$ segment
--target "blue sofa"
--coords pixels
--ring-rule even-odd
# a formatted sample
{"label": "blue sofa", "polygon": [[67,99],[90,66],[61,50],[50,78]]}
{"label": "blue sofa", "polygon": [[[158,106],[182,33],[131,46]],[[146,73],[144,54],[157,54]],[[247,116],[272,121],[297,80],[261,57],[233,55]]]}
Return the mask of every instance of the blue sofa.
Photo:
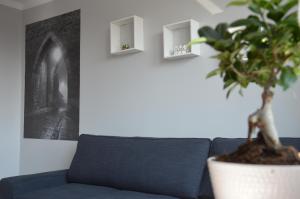
{"label": "blue sofa", "polygon": [[[209,176],[206,166],[206,159],[211,156],[232,152],[246,139],[233,139],[217,138],[212,141],[208,139],[192,138],[133,138],[102,136],[81,135],[79,139],[77,150],[71,165],[68,170],[52,172],[1,179],[0,184],[0,199],[197,199],[212,199],[213,195],[210,183]],[[283,138],[282,143],[289,145],[293,145],[300,150],[300,138]]]}

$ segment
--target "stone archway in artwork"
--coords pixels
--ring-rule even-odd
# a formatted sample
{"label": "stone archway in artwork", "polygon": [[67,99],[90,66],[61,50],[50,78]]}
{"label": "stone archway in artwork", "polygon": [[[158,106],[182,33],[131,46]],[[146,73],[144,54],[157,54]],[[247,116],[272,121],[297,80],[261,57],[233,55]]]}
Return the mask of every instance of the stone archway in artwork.
{"label": "stone archway in artwork", "polygon": [[61,41],[56,37],[54,33],[49,33],[45,38],[42,43],[39,49],[34,63],[33,70],[33,76],[32,80],[33,90],[33,112],[42,112],[56,109],[60,110],[65,109],[68,103],[68,62],[66,56],[66,51]]}

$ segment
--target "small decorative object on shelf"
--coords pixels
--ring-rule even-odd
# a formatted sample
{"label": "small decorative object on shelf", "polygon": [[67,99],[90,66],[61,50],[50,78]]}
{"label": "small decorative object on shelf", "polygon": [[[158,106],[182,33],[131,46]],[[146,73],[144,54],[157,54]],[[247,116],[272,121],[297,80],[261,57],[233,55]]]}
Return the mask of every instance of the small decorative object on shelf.
{"label": "small decorative object on shelf", "polygon": [[126,50],[131,48],[130,47],[129,44],[122,44],[121,47],[122,50]]}
{"label": "small decorative object on shelf", "polygon": [[179,46],[174,46],[174,49],[170,51],[170,54],[174,56],[185,55],[190,53],[190,48],[186,45],[177,45]]}
{"label": "small decorative object on shelf", "polygon": [[110,25],[110,34],[111,54],[114,55],[123,55],[132,53],[136,53],[144,51],[144,37],[143,18],[136,16],[130,16],[132,17],[128,17],[113,21]]}
{"label": "small decorative object on shelf", "polygon": [[195,57],[200,55],[200,47],[199,45],[195,45],[189,46],[187,45],[190,41],[198,38],[198,36],[199,22],[196,21],[192,19],[188,20],[178,22],[171,24],[166,25],[163,27],[164,43],[164,58],[167,59],[179,59],[184,58]]}

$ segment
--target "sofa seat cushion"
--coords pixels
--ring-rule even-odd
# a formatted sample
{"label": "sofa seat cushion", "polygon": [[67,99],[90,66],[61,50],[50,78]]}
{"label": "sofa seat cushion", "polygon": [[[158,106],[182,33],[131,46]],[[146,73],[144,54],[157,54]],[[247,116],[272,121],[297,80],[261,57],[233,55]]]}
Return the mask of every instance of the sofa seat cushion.
{"label": "sofa seat cushion", "polygon": [[182,198],[197,198],[199,192],[202,175],[208,155],[210,144],[210,139],[188,138],[140,138],[136,137],[132,138],[104,136],[81,135],[79,139],[77,150],[68,174],[68,182],[112,187],[120,189],[148,193],[166,195]]}
{"label": "sofa seat cushion", "polygon": [[176,198],[168,196],[157,195],[128,191],[124,191],[111,188],[91,185],[75,184],[68,184],[62,186],[36,191],[15,197],[15,199],[176,199]]}

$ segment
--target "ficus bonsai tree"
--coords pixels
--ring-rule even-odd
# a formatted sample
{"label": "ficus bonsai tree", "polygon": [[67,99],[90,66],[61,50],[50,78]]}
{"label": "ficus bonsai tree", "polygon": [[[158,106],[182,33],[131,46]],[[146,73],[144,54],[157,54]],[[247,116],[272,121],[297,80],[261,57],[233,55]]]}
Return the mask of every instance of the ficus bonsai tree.
{"label": "ficus bonsai tree", "polygon": [[249,128],[248,137],[248,141],[251,142],[251,137],[257,128],[259,129],[264,141],[268,148],[278,150],[282,148],[278,135],[274,121],[272,109],[272,102],[274,94],[274,88],[280,86],[285,90],[289,89],[292,84],[296,82],[297,78],[300,74],[300,27],[299,29],[297,10],[298,0],[234,0],[227,5],[232,6],[247,6],[251,13],[248,17],[234,21],[231,23],[220,23],[214,28],[206,26],[199,29],[199,34],[200,38],[191,42],[194,43],[206,43],[219,53],[213,57],[219,60],[218,68],[210,72],[207,77],[219,75],[224,80],[224,89],[228,89],[227,98],[234,89],[239,88],[240,95],[252,82],[262,88],[262,106],[255,112],[249,116],[248,121]]}

